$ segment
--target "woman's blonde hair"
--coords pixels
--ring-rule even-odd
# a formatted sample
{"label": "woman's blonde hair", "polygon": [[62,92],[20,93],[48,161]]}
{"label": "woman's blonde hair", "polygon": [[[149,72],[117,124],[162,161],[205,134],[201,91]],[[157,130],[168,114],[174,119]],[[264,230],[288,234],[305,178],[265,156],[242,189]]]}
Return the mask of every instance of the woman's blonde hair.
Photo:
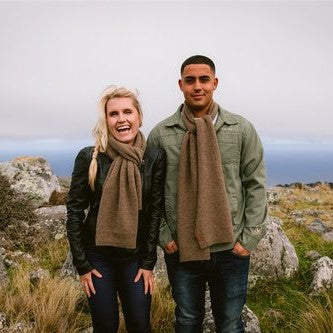
{"label": "woman's blonde hair", "polygon": [[95,127],[93,131],[93,135],[95,138],[95,146],[93,151],[92,158],[89,169],[89,185],[93,191],[95,187],[94,185],[96,177],[97,171],[97,156],[99,152],[104,152],[106,151],[109,139],[109,135],[106,118],[106,105],[109,100],[115,98],[131,98],[134,106],[137,110],[139,114],[140,123],[139,126],[141,126],[143,117],[141,106],[138,100],[137,94],[127,88],[110,85],[103,91],[98,103],[99,118]]}

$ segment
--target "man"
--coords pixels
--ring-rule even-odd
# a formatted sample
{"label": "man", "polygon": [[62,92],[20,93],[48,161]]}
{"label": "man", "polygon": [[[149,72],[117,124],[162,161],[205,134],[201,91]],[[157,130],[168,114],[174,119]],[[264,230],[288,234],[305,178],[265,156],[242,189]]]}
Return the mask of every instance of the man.
{"label": "man", "polygon": [[175,331],[180,333],[201,332],[205,311],[205,291],[207,281],[209,286],[216,331],[225,333],[244,332],[241,314],[246,298],[250,254],[265,233],[265,220],[267,215],[265,185],[265,172],[261,142],[253,126],[241,116],[228,112],[213,101],[213,93],[218,85],[218,79],[215,75],[215,65],[208,57],[197,55],[186,59],[181,67],[181,77],[178,82],[185,99],[175,114],[158,124],[149,135],[148,144],[162,147],[167,153],[167,168],[165,186],[165,217],[161,220],[160,235],[160,245],[164,248],[169,280],[176,305],[176,324]]}

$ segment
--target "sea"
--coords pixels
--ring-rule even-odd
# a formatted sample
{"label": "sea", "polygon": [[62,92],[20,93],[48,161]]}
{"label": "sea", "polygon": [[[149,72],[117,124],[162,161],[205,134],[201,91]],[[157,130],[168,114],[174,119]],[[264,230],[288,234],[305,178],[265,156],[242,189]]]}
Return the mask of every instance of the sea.
{"label": "sea", "polygon": [[[313,183],[318,181],[325,182],[333,182],[333,144],[264,144],[266,170],[267,174],[267,186],[270,187],[298,182],[305,183]],[[0,149],[0,162],[5,161],[21,156],[37,156],[42,157],[48,161],[54,173],[58,176],[63,177],[67,177],[71,176],[72,171],[75,158],[80,148],[75,146],[71,148],[67,146],[66,149],[46,149],[44,146],[43,149],[34,148],[29,150],[26,146],[23,150],[18,149],[10,150],[12,151]]]}

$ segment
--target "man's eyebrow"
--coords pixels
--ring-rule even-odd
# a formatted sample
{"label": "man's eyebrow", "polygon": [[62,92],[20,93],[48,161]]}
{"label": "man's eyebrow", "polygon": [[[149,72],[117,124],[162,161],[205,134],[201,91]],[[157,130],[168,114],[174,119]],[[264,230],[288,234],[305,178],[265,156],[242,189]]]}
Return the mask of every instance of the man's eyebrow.
{"label": "man's eyebrow", "polygon": [[[187,75],[189,76],[185,76],[184,79],[194,79],[197,77],[195,76]],[[208,75],[203,75],[198,77],[200,78],[198,79],[209,78],[211,77]]]}

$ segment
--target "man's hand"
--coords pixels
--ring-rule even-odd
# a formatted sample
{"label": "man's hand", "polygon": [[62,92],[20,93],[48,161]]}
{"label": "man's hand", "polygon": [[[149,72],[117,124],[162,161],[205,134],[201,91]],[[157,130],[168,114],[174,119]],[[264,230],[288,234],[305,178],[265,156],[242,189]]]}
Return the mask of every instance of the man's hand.
{"label": "man's hand", "polygon": [[232,251],[237,255],[240,256],[249,256],[250,254],[250,252],[246,249],[237,241]]}
{"label": "man's hand", "polygon": [[170,254],[173,253],[174,253],[178,251],[178,247],[175,241],[173,240],[167,244],[164,249],[166,253]]}

